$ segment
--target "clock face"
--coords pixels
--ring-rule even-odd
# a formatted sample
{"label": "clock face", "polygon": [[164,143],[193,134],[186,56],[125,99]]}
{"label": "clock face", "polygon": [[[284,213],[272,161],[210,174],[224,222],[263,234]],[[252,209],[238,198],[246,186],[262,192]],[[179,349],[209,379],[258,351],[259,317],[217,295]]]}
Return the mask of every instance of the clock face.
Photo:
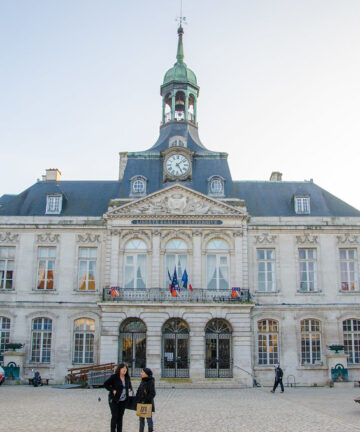
{"label": "clock face", "polygon": [[174,176],[180,176],[185,174],[190,168],[190,163],[188,159],[183,155],[179,154],[176,154],[169,157],[166,162],[166,169],[168,173]]}

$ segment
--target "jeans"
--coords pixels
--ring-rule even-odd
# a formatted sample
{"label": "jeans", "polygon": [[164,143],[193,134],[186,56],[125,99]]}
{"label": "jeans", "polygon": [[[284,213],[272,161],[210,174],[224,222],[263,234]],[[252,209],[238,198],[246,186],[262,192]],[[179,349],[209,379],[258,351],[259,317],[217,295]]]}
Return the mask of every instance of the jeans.
{"label": "jeans", "polygon": [[274,393],[277,387],[279,383],[280,385],[281,391],[284,392],[284,388],[282,380],[282,378],[278,379],[275,379],[274,385],[273,387],[273,391]]}
{"label": "jeans", "polygon": [[[145,418],[139,417],[140,423],[139,432],[144,432],[145,424]],[[146,418],[148,426],[148,430],[151,431],[153,430],[153,421],[151,416],[150,418]]]}
{"label": "jeans", "polygon": [[123,417],[125,409],[125,402],[109,402],[109,404],[112,416],[111,419],[111,429],[110,427],[111,432],[122,432],[122,425]]}

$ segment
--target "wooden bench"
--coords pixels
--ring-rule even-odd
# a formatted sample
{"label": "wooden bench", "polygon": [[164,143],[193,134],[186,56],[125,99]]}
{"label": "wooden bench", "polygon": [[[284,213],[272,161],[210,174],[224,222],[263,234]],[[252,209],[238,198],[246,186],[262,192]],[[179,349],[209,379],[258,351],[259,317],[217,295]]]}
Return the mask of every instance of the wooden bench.
{"label": "wooden bench", "polygon": [[[49,385],[49,383],[50,379],[48,378],[42,378],[42,385]],[[33,385],[33,378],[28,378],[28,383],[29,385]]]}

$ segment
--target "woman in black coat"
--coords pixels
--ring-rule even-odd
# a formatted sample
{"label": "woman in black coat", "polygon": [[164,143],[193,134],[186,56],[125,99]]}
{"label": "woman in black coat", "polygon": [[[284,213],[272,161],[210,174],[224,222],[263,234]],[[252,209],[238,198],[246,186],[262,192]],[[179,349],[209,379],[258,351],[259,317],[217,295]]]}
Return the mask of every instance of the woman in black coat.
{"label": "woman in black coat", "polygon": [[122,425],[123,417],[126,406],[126,401],[129,397],[129,390],[133,391],[130,377],[128,371],[128,367],[126,363],[122,363],[117,366],[114,374],[112,374],[109,379],[105,381],[104,386],[109,392],[109,404],[111,412],[111,432],[122,432]]}
{"label": "woman in black coat", "polygon": [[[142,378],[141,382],[137,391],[136,398],[137,403],[152,404],[152,412],[155,412],[154,399],[156,394],[155,387],[155,381],[152,375],[153,375],[151,369],[147,368],[144,368],[141,373],[141,378]],[[149,432],[153,432],[153,422],[152,417],[147,418],[148,430]],[[144,432],[145,424],[145,418],[139,417],[140,423],[139,432]]]}

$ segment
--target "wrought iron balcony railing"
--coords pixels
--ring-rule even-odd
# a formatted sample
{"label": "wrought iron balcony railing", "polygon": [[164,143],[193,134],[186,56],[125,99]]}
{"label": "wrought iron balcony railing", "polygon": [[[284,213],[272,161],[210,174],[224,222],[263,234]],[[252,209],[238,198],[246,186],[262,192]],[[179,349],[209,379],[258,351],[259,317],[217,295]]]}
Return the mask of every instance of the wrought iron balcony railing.
{"label": "wrought iron balcony railing", "polygon": [[195,290],[184,289],[176,292],[176,296],[172,295],[169,289],[158,288],[140,289],[127,289],[115,287],[105,287],[103,290],[103,301],[112,301],[155,302],[165,302],[218,303],[247,303],[251,301],[250,294],[248,289],[243,289],[234,296],[231,289],[223,290],[193,289]]}

